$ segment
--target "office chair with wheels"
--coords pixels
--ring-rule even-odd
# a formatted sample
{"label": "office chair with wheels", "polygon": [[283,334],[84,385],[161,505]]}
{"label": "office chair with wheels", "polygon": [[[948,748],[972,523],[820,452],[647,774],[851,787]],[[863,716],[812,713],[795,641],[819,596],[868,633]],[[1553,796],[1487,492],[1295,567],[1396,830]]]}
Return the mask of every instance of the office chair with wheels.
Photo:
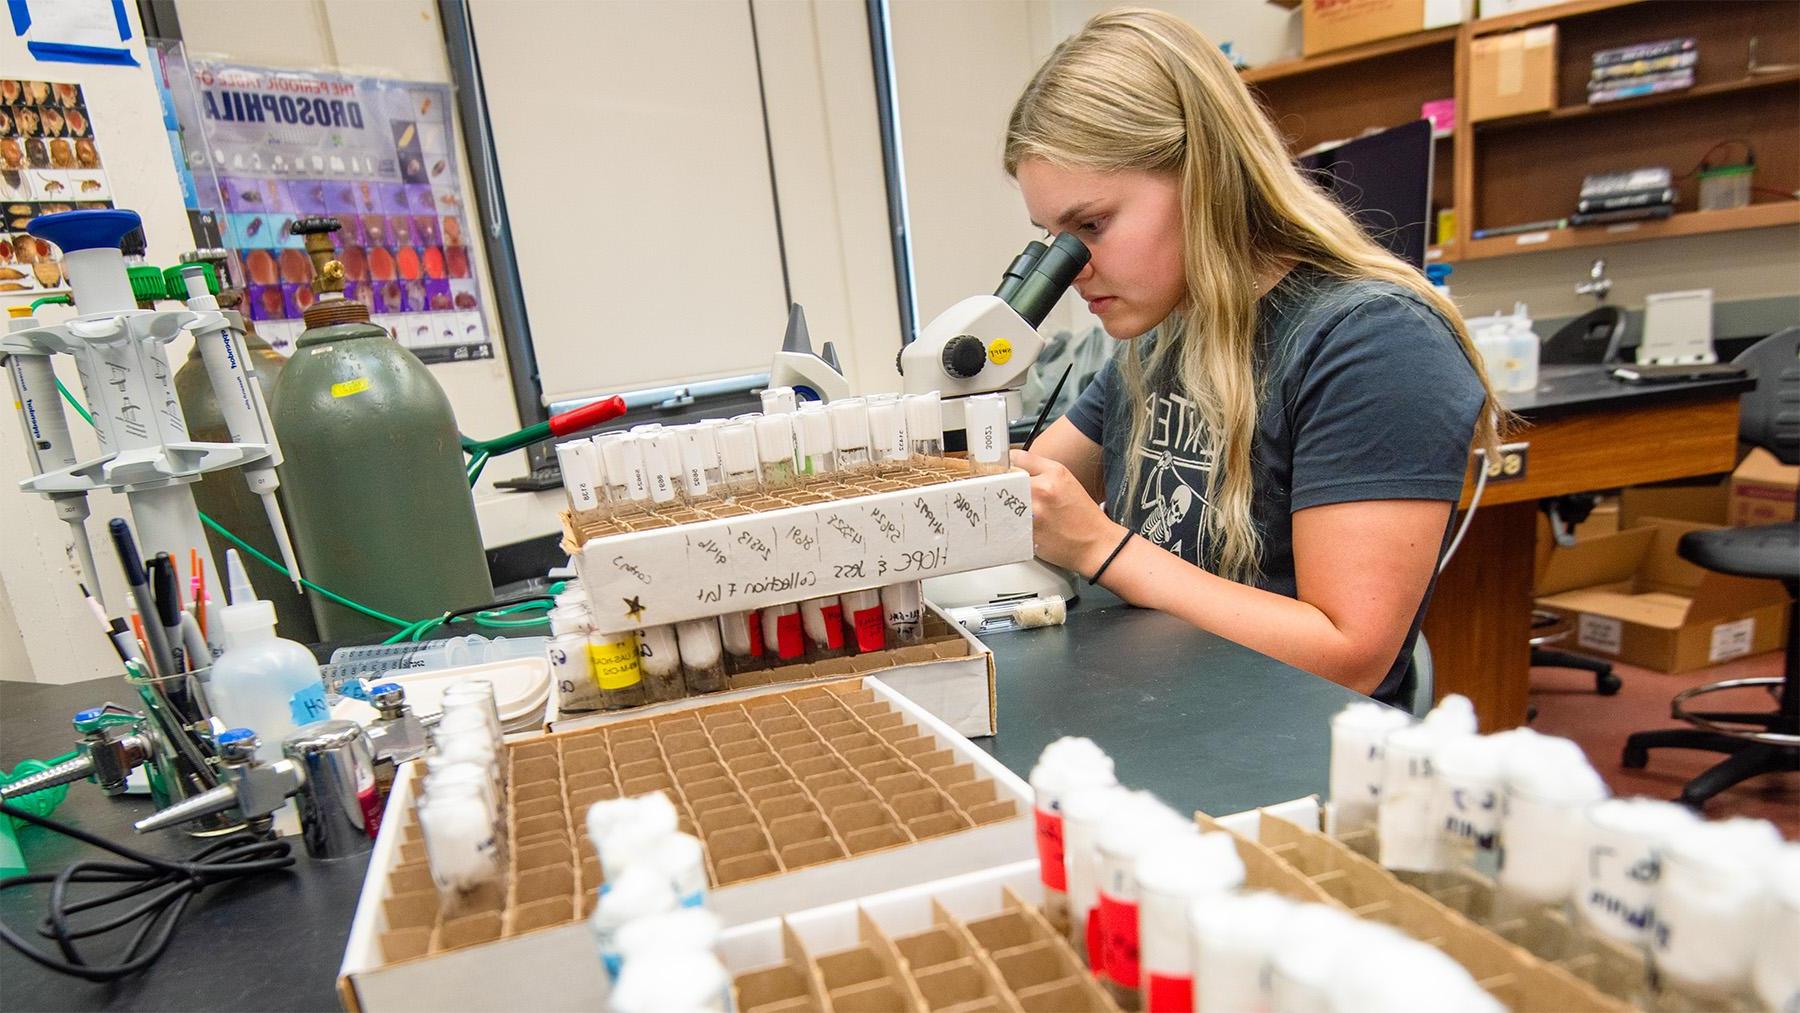
{"label": "office chair with wheels", "polygon": [[[1800,516],[1795,521],[1746,528],[1688,532],[1677,545],[1680,556],[1697,565],[1729,575],[1782,580],[1789,596],[1788,633],[1783,676],[1726,680],[1685,689],[1671,700],[1671,716],[1694,727],[1633,733],[1624,747],[1622,765],[1636,770],[1647,765],[1650,748],[1682,748],[1724,753],[1728,757],[1687,783],[1677,800],[1697,810],[1718,793],[1749,778],[1771,772],[1800,771],[1800,518]],[[1769,336],[1737,357],[1736,364],[1747,366],[1757,378],[1757,388],[1741,399],[1740,439],[1768,450],[1786,465],[1800,464],[1800,326]],[[1704,694],[1747,687],[1765,687],[1776,697],[1776,709],[1762,712],[1690,711],[1687,702]]]}

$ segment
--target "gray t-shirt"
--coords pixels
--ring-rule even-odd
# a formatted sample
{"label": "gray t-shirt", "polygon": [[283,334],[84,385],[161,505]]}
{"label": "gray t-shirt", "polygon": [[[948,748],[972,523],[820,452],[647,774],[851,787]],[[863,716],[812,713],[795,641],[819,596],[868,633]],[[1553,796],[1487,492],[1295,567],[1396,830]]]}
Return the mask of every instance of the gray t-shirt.
{"label": "gray t-shirt", "polygon": [[[1484,396],[1478,377],[1445,319],[1415,295],[1390,283],[1339,279],[1304,264],[1292,271],[1258,302],[1258,378],[1262,397],[1253,446],[1253,517],[1262,539],[1260,588],[1297,598],[1291,514],[1310,507],[1353,501],[1396,499],[1458,500],[1464,480],[1474,427]],[[1207,569],[1215,569],[1216,547],[1207,545],[1202,523],[1211,461],[1196,410],[1169,375],[1151,384],[1144,442],[1134,450],[1142,459],[1138,489],[1123,490],[1129,427],[1118,364],[1112,360],[1083,392],[1067,416],[1079,431],[1102,446],[1108,514],[1158,546]],[[1398,696],[1430,592],[1428,588],[1401,651],[1373,697],[1392,703]],[[1121,355],[1140,351],[1136,343],[1121,348]]]}

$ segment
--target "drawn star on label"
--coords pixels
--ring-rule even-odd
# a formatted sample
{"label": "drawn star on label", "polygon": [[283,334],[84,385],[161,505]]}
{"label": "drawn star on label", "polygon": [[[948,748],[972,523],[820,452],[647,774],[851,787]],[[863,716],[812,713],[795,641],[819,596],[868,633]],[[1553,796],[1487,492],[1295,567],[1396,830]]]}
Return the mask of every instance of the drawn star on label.
{"label": "drawn star on label", "polygon": [[626,607],[626,614],[635,620],[640,619],[645,610],[638,596],[628,597],[623,599]]}

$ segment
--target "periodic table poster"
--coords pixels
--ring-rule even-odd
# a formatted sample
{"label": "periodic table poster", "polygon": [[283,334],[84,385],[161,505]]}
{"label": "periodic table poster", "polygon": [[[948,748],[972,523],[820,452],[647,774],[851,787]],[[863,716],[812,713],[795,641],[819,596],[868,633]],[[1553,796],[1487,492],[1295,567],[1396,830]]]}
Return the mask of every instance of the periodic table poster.
{"label": "periodic table poster", "polygon": [[313,300],[311,262],[289,227],[296,218],[329,214],[344,226],[335,236],[348,281],[346,294],[370,307],[372,319],[427,363],[492,357],[493,351],[480,310],[481,291],[474,277],[448,85],[307,71],[294,71],[196,60],[191,63],[199,130],[182,133],[203,139],[219,182],[223,233],[240,260],[247,285],[247,309],[266,339],[283,350],[304,327],[301,314]]}

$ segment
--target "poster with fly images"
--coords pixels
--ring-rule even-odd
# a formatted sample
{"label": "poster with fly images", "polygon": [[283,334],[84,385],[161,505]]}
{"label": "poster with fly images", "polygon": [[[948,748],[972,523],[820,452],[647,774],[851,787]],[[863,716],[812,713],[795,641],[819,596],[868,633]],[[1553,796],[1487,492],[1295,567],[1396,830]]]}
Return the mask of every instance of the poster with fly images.
{"label": "poster with fly images", "polygon": [[0,78],[0,247],[0,296],[34,297],[68,290],[59,254],[52,245],[25,233],[32,219],[45,214],[112,207],[111,187],[89,116],[84,90],[76,83]]}
{"label": "poster with fly images", "polygon": [[374,321],[427,363],[492,357],[493,351],[481,311],[481,291],[474,276],[448,85],[193,60],[194,114],[202,121],[182,133],[206,144],[218,182],[222,232],[243,266],[247,310],[265,339],[284,352],[305,327],[301,314],[314,300],[312,264],[290,226],[298,217],[331,216],[342,225],[335,237],[349,297],[367,305]]}

